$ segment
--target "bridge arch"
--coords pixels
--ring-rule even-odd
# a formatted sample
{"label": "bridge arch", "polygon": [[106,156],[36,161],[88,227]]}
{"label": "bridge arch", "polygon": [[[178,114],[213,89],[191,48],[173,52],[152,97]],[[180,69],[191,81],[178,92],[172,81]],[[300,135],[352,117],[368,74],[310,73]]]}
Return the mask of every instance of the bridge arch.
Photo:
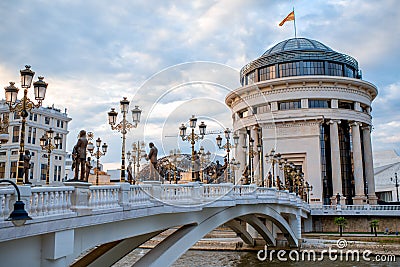
{"label": "bridge arch", "polygon": [[298,241],[293,230],[279,212],[268,206],[260,204],[262,205],[243,205],[231,207],[221,210],[217,210],[215,213],[196,224],[185,225],[166,238],[134,264],[134,266],[170,266],[183,254],[198,241],[211,231],[223,224],[236,218],[248,215],[252,215],[256,214],[266,218],[274,222],[277,226],[286,236],[291,246],[298,246]]}

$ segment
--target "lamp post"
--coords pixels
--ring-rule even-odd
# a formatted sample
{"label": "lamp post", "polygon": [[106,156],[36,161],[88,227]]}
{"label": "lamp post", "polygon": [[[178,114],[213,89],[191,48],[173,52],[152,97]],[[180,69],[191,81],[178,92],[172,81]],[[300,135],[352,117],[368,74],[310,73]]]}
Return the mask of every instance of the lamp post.
{"label": "lamp post", "polygon": [[398,187],[399,189],[399,184],[398,180],[397,173],[395,173],[395,178],[393,179],[392,177],[391,180],[392,181],[396,182],[395,183],[396,190],[397,196],[397,202],[399,202],[399,191]]}
{"label": "lamp post", "polygon": [[231,167],[230,167],[233,172],[233,176],[232,179],[234,184],[235,182],[235,171],[239,169],[240,165],[240,162],[236,161],[235,158],[232,158],[232,159],[229,164],[230,164]]}
{"label": "lamp post", "polygon": [[254,150],[254,139],[252,138],[250,138],[249,143],[249,151],[248,151],[250,158],[250,171],[251,183],[254,183],[254,157],[258,151],[256,150]]}
{"label": "lamp post", "polygon": [[[42,149],[47,151],[47,155],[48,161],[47,165],[46,178],[46,185],[49,185],[49,180],[50,180],[49,176],[50,170],[50,164],[51,154],[52,150],[57,149],[60,144],[62,139],[59,135],[58,133],[55,137],[54,136],[54,133],[54,132],[51,127],[40,139],[40,145]],[[54,145],[52,142],[53,136],[54,140]]]}
{"label": "lamp post", "polygon": [[35,73],[31,70],[29,65],[26,65],[24,70],[20,70],[21,86],[24,90],[24,94],[21,100],[17,101],[17,97],[19,89],[16,87],[14,82],[10,82],[10,85],[4,88],[5,90],[5,94],[6,104],[8,105],[10,112],[18,112],[22,118],[21,123],[20,139],[19,156],[17,178],[17,184],[23,184],[24,162],[24,151],[25,137],[26,119],[30,111],[34,108],[38,108],[42,105],[42,101],[44,100],[46,91],[48,84],[43,81],[44,77],[39,76],[37,81],[33,83],[34,89],[35,100],[37,100],[36,104],[27,97],[28,90],[31,86],[33,78]]}
{"label": "lamp post", "polygon": [[19,188],[18,187],[15,183],[9,180],[2,179],[1,178],[0,183],[8,183],[12,185],[15,189],[17,193],[17,200],[14,204],[14,209],[6,220],[7,221],[11,221],[14,225],[15,226],[21,226],[25,224],[26,220],[32,220],[32,219],[25,210],[24,207],[25,205],[23,201],[21,201]]}
{"label": "lamp post", "polygon": [[174,167],[174,179],[176,185],[177,183],[177,163],[179,163],[181,161],[180,156],[181,153],[179,149],[175,149],[170,151],[170,158],[172,158],[172,160]]}
{"label": "lamp post", "polygon": [[[97,150],[95,152],[93,143],[89,142],[87,149],[91,155],[91,156],[95,156],[97,161],[96,162],[96,185],[100,184],[99,183],[99,173],[100,165],[99,163],[100,157],[104,156],[107,152],[108,146],[106,143],[103,143],[103,145],[101,145],[102,141],[99,136],[99,138],[96,141],[96,146]],[[102,150],[101,152],[100,150],[100,146]]]}
{"label": "lamp post", "polygon": [[[141,159],[146,157],[145,145],[144,141],[138,141],[134,143],[132,143],[132,151],[129,151],[127,152],[128,160],[129,161],[133,163],[133,178],[136,179],[136,175],[138,175],[140,170],[140,163]],[[137,170],[136,172],[136,168],[137,166]]]}
{"label": "lamp post", "polygon": [[122,100],[120,102],[120,107],[123,118],[117,125],[116,123],[118,114],[113,107],[109,113],[108,111],[108,119],[112,130],[116,130],[122,133],[122,142],[121,169],[120,182],[125,182],[125,153],[126,133],[131,129],[137,127],[140,120],[141,111],[138,106],[131,110],[132,116],[133,124],[127,121],[126,116],[129,110],[129,105],[130,103],[125,96]]}
{"label": "lamp post", "polygon": [[187,141],[190,142],[191,146],[192,153],[191,157],[192,177],[192,181],[196,181],[194,169],[195,159],[195,151],[194,146],[195,148],[195,142],[199,140],[204,138],[206,129],[206,123],[205,125],[203,121],[199,126],[199,134],[195,134],[195,130],[197,121],[197,118],[193,114],[189,121],[189,125],[191,129],[191,133],[187,135],[186,134],[187,127],[183,124],[179,127],[180,132],[179,133],[183,141]]}
{"label": "lamp post", "polygon": [[226,142],[223,146],[222,143],[222,138],[219,134],[216,139],[216,140],[218,148],[226,150],[227,154],[227,163],[228,161],[227,170],[227,182],[230,182],[230,163],[230,150],[232,147],[230,143],[230,134],[231,132],[229,128],[226,128],[224,132]]}
{"label": "lamp post", "polygon": [[210,158],[211,154],[210,151],[205,152],[204,148],[202,145],[199,150],[200,163],[201,173],[201,181],[203,182],[205,181],[204,176],[204,170],[209,163],[210,162]]}
{"label": "lamp post", "polygon": [[314,186],[310,185],[309,184],[306,180],[305,184],[305,188],[307,193],[307,203],[310,203],[309,198],[310,200],[310,191],[314,190],[313,189],[313,187]]}
{"label": "lamp post", "polygon": [[275,164],[281,160],[281,154],[279,153],[276,154],[274,149],[272,149],[269,154],[266,155],[266,161],[272,165],[272,178],[273,186],[275,187],[276,182],[275,171]]}

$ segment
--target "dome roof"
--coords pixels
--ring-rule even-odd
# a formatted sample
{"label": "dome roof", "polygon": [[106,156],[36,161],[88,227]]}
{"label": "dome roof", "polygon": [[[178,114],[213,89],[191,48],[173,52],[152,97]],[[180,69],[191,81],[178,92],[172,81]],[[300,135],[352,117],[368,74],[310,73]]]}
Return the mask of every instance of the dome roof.
{"label": "dome roof", "polygon": [[265,56],[277,53],[291,51],[328,51],[333,52],[333,50],[327,46],[318,41],[310,39],[304,38],[291,38],[293,39],[288,39],[280,42],[269,49],[262,55]]}

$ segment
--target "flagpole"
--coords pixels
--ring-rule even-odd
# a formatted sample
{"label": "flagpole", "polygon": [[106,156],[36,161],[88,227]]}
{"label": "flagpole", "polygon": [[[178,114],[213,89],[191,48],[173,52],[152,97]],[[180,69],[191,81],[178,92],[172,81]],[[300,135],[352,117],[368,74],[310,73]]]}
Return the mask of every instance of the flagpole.
{"label": "flagpole", "polygon": [[293,7],[294,21],[294,28],[295,38],[297,38],[296,25],[296,16],[294,12],[294,7]]}

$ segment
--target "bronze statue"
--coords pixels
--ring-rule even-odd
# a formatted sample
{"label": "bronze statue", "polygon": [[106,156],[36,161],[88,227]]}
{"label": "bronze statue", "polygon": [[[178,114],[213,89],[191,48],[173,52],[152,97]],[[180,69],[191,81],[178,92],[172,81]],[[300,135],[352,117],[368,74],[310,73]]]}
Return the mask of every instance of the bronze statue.
{"label": "bronze statue", "polygon": [[128,182],[131,184],[134,184],[132,173],[132,162],[129,162],[128,166],[127,167],[128,178]]}
{"label": "bronze statue", "polygon": [[81,170],[80,174],[80,178],[79,180],[84,181],[85,181],[85,170],[86,154],[86,150],[88,142],[87,138],[86,137],[86,132],[85,130],[81,130],[79,134],[79,138],[74,148],[75,149],[76,147],[76,151],[75,155],[76,159],[75,168],[75,173],[74,180],[78,180],[78,177],[79,169]]}
{"label": "bronze statue", "polygon": [[88,157],[86,162],[85,165],[85,181],[87,182],[89,178],[90,171],[92,167],[90,164],[91,160],[91,159],[92,158]]}
{"label": "bronze statue", "polygon": [[150,149],[149,153],[146,157],[146,160],[150,160],[150,180],[156,180],[157,161],[157,156],[158,150],[151,141],[149,144]]}
{"label": "bronze statue", "polygon": [[23,158],[24,160],[24,165],[23,163],[24,171],[24,183],[27,184],[31,184],[31,182],[29,182],[29,174],[30,164],[31,156],[29,150],[25,150],[25,154]]}

